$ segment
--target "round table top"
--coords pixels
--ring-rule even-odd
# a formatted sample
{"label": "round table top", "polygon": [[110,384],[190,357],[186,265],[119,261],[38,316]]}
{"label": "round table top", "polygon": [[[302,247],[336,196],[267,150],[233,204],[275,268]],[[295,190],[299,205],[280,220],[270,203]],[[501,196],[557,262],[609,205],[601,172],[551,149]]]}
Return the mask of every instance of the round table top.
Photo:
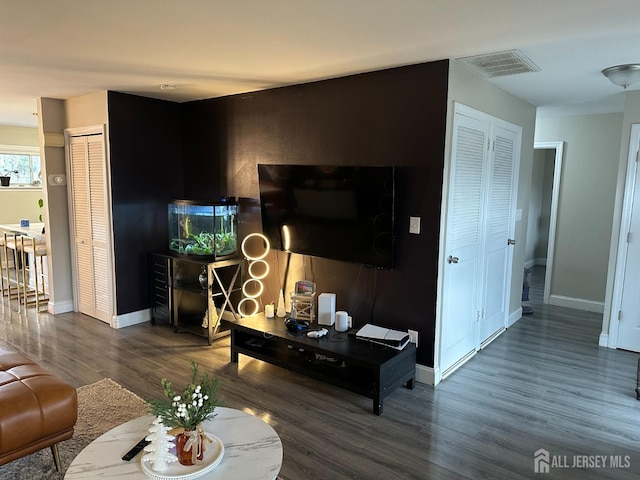
{"label": "round table top", "polygon": [[[200,477],[204,480],[224,479],[245,480],[276,480],[282,464],[283,453],[281,440],[272,427],[254,415],[239,410],[217,406],[215,418],[203,423],[204,430],[213,434],[222,441],[225,451],[221,462],[215,469]],[[154,416],[144,416],[125,423],[110,430],[93,441],[73,460],[65,475],[64,480],[83,479],[97,477],[105,479],[148,479],[147,475],[142,471],[140,463],[144,451],[128,462],[120,458],[146,435],[154,420]]]}

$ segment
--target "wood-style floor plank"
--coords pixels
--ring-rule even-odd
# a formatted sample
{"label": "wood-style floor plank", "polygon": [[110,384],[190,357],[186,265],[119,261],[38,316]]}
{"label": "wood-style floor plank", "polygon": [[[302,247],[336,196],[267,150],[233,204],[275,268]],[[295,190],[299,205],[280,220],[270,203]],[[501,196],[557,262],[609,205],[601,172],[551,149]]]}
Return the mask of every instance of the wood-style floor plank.
{"label": "wood-style floor plank", "polygon": [[[597,347],[602,315],[541,304],[544,270],[536,266],[530,294],[534,314],[527,315],[435,388],[419,383],[413,391],[401,388],[386,399],[384,413],[380,418],[371,413],[371,400],[241,355],[238,366],[230,364],[228,337],[207,346],[205,340],[186,333],[175,334],[170,327],[141,325],[114,330],[97,320],[75,313],[55,315],[19,312],[4,299],[0,327],[0,345],[17,348],[77,387],[109,377],[146,399],[162,396],[160,380],[164,376],[178,386],[187,382],[190,358],[222,380],[221,393],[228,406],[249,411],[272,425],[283,441],[284,457],[281,480],[497,479],[514,480],[533,478],[568,479],[636,479],[640,471],[640,405],[634,394],[638,354]],[[533,465],[534,451],[543,448],[572,462],[573,455],[630,455],[631,469],[553,469],[547,475],[534,474]]]}

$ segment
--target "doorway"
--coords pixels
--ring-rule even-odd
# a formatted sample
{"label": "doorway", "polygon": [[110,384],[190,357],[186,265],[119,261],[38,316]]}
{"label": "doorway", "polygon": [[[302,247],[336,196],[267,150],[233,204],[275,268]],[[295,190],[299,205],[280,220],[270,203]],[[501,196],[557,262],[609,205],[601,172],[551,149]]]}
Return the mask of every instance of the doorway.
{"label": "doorway", "polygon": [[562,168],[562,163],[564,142],[545,142],[535,143],[531,181],[529,209],[524,268],[529,269],[535,266],[537,270],[544,269],[544,275],[536,275],[536,278],[544,278],[543,302],[548,305],[551,292],[554,250],[557,220],[558,201]]}
{"label": "doorway", "polygon": [[620,228],[611,313],[609,324],[609,347],[640,352],[640,279],[637,273],[640,266],[640,235],[636,232],[640,231],[640,169],[638,163],[640,156],[640,124],[633,124],[631,128],[623,206]]}

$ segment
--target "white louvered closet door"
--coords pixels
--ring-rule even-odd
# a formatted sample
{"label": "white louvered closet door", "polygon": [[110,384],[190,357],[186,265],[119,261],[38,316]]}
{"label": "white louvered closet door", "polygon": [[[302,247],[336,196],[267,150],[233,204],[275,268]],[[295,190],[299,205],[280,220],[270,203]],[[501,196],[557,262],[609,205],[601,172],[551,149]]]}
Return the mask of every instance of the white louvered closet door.
{"label": "white louvered closet door", "polygon": [[518,144],[517,133],[496,125],[493,130],[492,150],[489,158],[488,173],[486,221],[482,271],[483,275],[481,298],[480,304],[482,308],[478,332],[478,343],[482,345],[486,341],[505,328],[509,305],[509,290],[511,278],[511,258],[513,249],[509,242],[513,235],[512,230],[515,222],[513,216],[514,190],[516,183],[516,148]]}
{"label": "white louvered closet door", "polygon": [[78,311],[106,322],[111,323],[112,310],[111,305],[112,291],[110,279],[112,275],[108,252],[110,231],[108,221],[109,217],[104,148],[104,134],[69,137],[70,155],[72,228],[75,238],[74,273],[75,298]]}
{"label": "white louvered closet door", "polygon": [[476,331],[475,327],[477,307],[478,273],[481,265],[484,168],[488,154],[489,124],[463,115],[456,114],[454,123],[445,243],[444,281],[440,357],[440,367],[443,374],[450,368],[476,350]]}
{"label": "white louvered closet door", "polygon": [[454,117],[451,162],[448,188],[444,251],[442,304],[441,311],[440,368],[443,378],[505,328],[508,318],[513,248],[508,241],[513,235],[515,224],[515,189],[519,157],[521,128],[461,105],[457,105]]}

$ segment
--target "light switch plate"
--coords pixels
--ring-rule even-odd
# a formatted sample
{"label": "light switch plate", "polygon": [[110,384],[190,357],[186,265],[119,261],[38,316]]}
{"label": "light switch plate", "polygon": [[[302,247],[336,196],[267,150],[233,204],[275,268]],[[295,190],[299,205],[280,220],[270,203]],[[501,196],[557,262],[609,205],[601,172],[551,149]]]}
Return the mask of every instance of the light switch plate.
{"label": "light switch plate", "polygon": [[409,232],[409,233],[414,234],[420,234],[420,217],[410,217]]}

